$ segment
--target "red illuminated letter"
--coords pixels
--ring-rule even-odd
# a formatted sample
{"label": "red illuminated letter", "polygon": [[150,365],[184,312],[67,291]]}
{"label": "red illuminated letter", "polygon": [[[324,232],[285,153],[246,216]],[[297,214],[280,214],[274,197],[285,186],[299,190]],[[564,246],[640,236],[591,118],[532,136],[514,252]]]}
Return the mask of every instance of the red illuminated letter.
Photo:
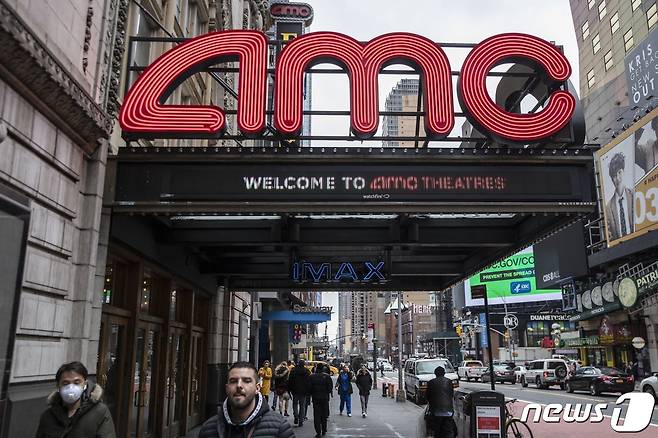
{"label": "red illuminated letter", "polygon": [[575,98],[566,91],[556,91],[551,94],[549,104],[537,114],[517,114],[506,111],[495,104],[489,96],[486,86],[486,76],[491,69],[502,62],[509,61],[529,64],[535,68],[542,67],[550,79],[556,82],[566,81],[572,72],[567,58],[551,44],[534,36],[522,34],[501,34],[489,38],[476,46],[468,55],[463,65],[458,85],[459,100],[471,123],[484,133],[488,131],[503,139],[519,142],[529,142],[549,137],[562,129],[572,117],[575,107]]}
{"label": "red illuminated letter", "polygon": [[331,62],[346,68],[350,79],[351,101],[351,128],[357,137],[371,137],[378,129],[378,73],[385,66],[396,63],[409,63],[422,69],[422,78],[426,133],[435,136],[444,136],[450,132],[454,122],[451,78],[449,62],[443,50],[433,42],[423,37],[407,33],[393,33],[380,36],[363,45],[354,39],[341,34],[329,32],[316,32],[299,37],[287,45],[278,59],[275,92],[275,125],[278,131],[285,134],[295,135],[301,132],[303,100],[303,72],[316,63]]}
{"label": "red illuminated letter", "polygon": [[168,51],[158,58],[137,80],[124,100],[119,117],[120,124],[124,132],[146,134],[157,134],[162,137],[175,134],[198,135],[210,135],[222,131],[225,126],[225,114],[220,108],[211,106],[173,105],[164,105],[163,102],[176,85],[196,71],[225,57],[238,57],[240,63],[237,120],[238,127],[244,133],[253,135],[262,132],[265,126],[267,41],[263,33],[252,31],[238,30],[210,33],[193,39]]}

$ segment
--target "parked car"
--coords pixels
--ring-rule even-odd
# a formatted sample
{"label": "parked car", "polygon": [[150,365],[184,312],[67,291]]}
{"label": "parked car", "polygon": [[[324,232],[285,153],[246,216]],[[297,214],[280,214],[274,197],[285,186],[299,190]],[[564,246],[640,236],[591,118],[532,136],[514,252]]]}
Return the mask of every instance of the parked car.
{"label": "parked car", "polygon": [[516,366],[513,368],[515,376],[516,383],[520,383],[522,379],[521,380],[522,376],[525,377],[526,371],[527,370],[525,366]]}
{"label": "parked car", "polygon": [[563,359],[540,359],[529,362],[526,372],[521,381],[523,387],[527,387],[529,383],[534,383],[539,388],[545,389],[554,385],[559,385],[561,389],[565,389],[565,383],[568,373],[568,365]]}
{"label": "parked car", "polygon": [[575,374],[566,380],[566,390],[571,393],[577,390],[583,390],[588,391],[590,395],[595,396],[605,392],[618,392],[625,393],[634,391],[634,377],[621,370],[607,367],[599,367],[585,366],[576,370]]}
{"label": "parked car", "polygon": [[646,392],[651,394],[654,398],[658,404],[658,396],[657,398],[658,390],[658,373],[653,373],[653,375],[642,380],[640,384],[640,388],[642,392]]}
{"label": "parked car", "polygon": [[434,370],[439,366],[443,367],[446,373],[445,377],[451,379],[453,383],[453,387],[459,387],[459,378],[454,368],[448,359],[442,358],[421,359],[411,358],[406,361],[404,368],[404,387],[408,398],[418,404],[425,403],[425,392],[427,388],[427,384],[431,379],[435,378]]}
{"label": "parked car", "polygon": [[[505,365],[494,365],[493,368],[495,381],[502,383],[508,382],[512,384],[516,384],[516,378],[514,370],[511,366]],[[482,375],[482,382],[490,382],[490,377],[489,370]]]}
{"label": "parked car", "polygon": [[476,380],[481,378],[483,374],[487,371],[482,362],[478,360],[464,360],[458,368],[457,373],[459,379],[466,379],[468,382],[472,379]]}

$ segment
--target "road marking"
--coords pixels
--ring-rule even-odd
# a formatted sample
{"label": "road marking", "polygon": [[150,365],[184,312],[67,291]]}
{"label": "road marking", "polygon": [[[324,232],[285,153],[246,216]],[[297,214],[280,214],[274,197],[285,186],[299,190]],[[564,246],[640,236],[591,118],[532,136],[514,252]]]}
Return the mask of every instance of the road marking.
{"label": "road marking", "polygon": [[[612,401],[610,399],[596,398],[596,399],[576,394],[548,390],[544,390],[529,388],[517,388],[513,386],[504,386],[507,388],[524,391],[525,392],[532,392],[544,395],[548,395],[546,394],[570,398],[574,398],[588,401],[592,402],[597,401],[595,402],[608,403]],[[473,384],[483,385],[481,382],[469,382]],[[658,410],[658,405],[654,406],[654,410]],[[485,383],[486,387],[490,384]]]}
{"label": "road marking", "polygon": [[397,438],[405,438],[405,437],[395,430],[391,424],[385,423],[385,424],[391,431],[391,432],[395,434]]}

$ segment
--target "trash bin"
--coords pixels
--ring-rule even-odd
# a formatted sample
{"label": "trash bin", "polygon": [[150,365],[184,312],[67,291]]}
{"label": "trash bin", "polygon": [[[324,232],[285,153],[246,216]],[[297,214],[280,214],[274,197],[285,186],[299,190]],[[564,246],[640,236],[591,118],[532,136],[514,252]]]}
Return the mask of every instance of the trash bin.
{"label": "trash bin", "polygon": [[384,382],[382,384],[382,395],[383,397],[387,397],[387,392],[388,384]]}
{"label": "trash bin", "polygon": [[454,393],[453,406],[454,404],[454,414],[453,418],[457,427],[458,436],[462,437],[479,438],[500,438],[504,437],[505,418],[505,397],[503,393],[492,391],[474,391],[470,392],[463,390],[456,390]]}

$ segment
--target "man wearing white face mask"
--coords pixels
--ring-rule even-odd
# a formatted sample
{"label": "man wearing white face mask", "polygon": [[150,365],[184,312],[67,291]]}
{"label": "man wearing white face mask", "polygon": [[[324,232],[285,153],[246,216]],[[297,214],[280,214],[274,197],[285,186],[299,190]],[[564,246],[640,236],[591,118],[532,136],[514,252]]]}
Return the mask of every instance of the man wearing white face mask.
{"label": "man wearing white face mask", "polygon": [[61,366],[56,374],[56,381],[57,389],[48,397],[49,407],[42,415],[39,422],[36,438],[43,438],[53,436],[71,438],[116,438],[114,425],[108,407],[100,401],[103,392],[101,387],[87,380],[88,372],[84,365],[79,362],[71,362]]}

